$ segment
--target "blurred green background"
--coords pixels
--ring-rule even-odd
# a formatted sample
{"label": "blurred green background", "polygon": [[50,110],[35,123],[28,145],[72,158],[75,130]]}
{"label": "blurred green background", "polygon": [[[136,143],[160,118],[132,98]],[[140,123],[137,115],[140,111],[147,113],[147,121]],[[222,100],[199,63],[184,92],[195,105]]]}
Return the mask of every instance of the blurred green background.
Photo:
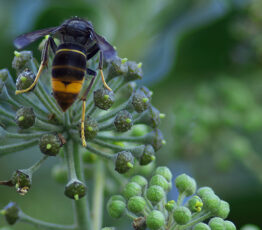
{"label": "blurred green background", "polygon": [[[153,104],[166,115],[161,126],[168,144],[158,152],[157,164],[169,166],[175,175],[185,172],[193,176],[200,186],[212,186],[218,195],[231,204],[230,218],[238,228],[247,223],[253,223],[261,227],[262,181],[262,77],[262,0],[148,0],[73,0],[0,0],[0,68],[7,68],[15,75],[11,68],[14,48],[11,41],[19,34],[51,26],[56,26],[71,16],[79,16],[91,20],[97,32],[103,35],[116,47],[120,57],[143,62],[144,78],[139,84],[144,84],[154,91]],[[56,184],[51,177],[51,168],[59,161],[55,158],[50,160],[34,177],[33,187],[28,195],[24,197],[18,196],[13,189],[0,187],[0,208],[10,200],[18,202],[25,212],[43,220],[59,223],[69,224],[73,221],[71,201],[63,196],[64,186]],[[0,181],[8,178],[15,169],[30,167],[39,157],[40,153],[36,148],[31,151],[21,152],[0,159]],[[36,57],[41,58],[36,43],[27,48],[33,50]],[[114,221],[105,214],[105,226],[114,225]],[[35,229],[19,223],[11,229]],[[176,196],[175,191],[171,191],[170,198]],[[1,217],[0,226],[6,225]],[[121,226],[128,226],[124,220]]]}

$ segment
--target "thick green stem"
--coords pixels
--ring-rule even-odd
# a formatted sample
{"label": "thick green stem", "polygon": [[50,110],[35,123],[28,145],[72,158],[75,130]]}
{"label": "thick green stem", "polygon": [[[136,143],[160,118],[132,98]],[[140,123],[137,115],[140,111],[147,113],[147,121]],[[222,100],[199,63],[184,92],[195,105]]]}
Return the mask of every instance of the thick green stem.
{"label": "thick green stem", "polygon": [[41,227],[47,229],[59,229],[66,230],[64,229],[72,230],[76,229],[76,226],[72,225],[62,225],[51,223],[50,223],[33,218],[25,214],[21,211],[19,213],[20,220],[23,222],[24,222],[37,226],[37,227]]}
{"label": "thick green stem", "polygon": [[86,149],[87,149],[91,152],[107,159],[113,159],[114,157],[114,155],[112,154],[105,153],[100,151],[95,148],[94,149],[91,145],[87,144]]}
{"label": "thick green stem", "polygon": [[95,169],[94,180],[95,184],[93,196],[94,196],[93,203],[93,213],[94,211],[93,220],[94,230],[101,230],[103,217],[103,213],[104,193],[105,178],[104,171],[104,164],[102,160],[98,160]]}
{"label": "thick green stem", "polygon": [[50,132],[54,131],[55,132],[61,132],[63,129],[63,127],[55,125],[50,124],[42,121],[38,119],[36,119],[35,126],[35,127],[39,128],[43,130],[46,130]]}
{"label": "thick green stem", "polygon": [[[80,200],[74,201],[75,206],[76,216],[78,227],[78,229],[76,230],[93,230],[92,223],[89,206],[88,199],[88,192],[85,197],[81,198]],[[71,153],[74,155],[75,169],[76,175],[79,180],[83,182],[84,182],[84,170],[83,166],[82,161],[79,150],[79,146],[77,142],[73,142],[73,150],[75,150]]]}

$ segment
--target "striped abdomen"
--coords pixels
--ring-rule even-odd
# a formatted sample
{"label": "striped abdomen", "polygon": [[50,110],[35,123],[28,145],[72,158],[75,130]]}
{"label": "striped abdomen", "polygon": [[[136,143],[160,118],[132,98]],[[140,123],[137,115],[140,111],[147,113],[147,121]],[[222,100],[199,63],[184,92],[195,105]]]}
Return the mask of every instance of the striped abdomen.
{"label": "striped abdomen", "polygon": [[64,43],[59,46],[57,50],[53,61],[52,70],[52,83],[53,95],[58,103],[62,110],[65,111],[73,104],[77,97],[82,87],[83,82],[86,69],[86,57],[84,49],[80,46],[76,44],[68,43]]}

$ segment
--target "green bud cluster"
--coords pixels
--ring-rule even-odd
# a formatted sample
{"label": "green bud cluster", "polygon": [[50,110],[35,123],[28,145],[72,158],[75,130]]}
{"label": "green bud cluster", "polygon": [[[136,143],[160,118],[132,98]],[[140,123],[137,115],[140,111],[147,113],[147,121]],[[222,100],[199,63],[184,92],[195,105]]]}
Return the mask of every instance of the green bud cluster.
{"label": "green bud cluster", "polygon": [[[172,181],[172,173],[168,167],[158,167],[154,170],[153,175],[149,181],[145,178],[139,175],[134,176],[124,187],[122,193],[123,195],[112,196],[108,202],[108,212],[111,217],[118,218],[126,215],[133,219],[133,225],[135,229],[144,229],[157,230],[163,229],[172,230],[176,226],[182,229],[207,230],[234,230],[236,229],[234,224],[226,219],[230,211],[229,204],[218,197],[210,187],[202,187],[197,190],[197,185],[195,180],[186,174],[179,175],[175,178],[174,183],[179,194],[177,200],[167,200],[167,194],[170,189]],[[210,219],[208,224],[203,223],[202,221]],[[112,206],[112,200],[119,200],[116,202]],[[183,202],[186,197],[188,197],[187,202]]]}

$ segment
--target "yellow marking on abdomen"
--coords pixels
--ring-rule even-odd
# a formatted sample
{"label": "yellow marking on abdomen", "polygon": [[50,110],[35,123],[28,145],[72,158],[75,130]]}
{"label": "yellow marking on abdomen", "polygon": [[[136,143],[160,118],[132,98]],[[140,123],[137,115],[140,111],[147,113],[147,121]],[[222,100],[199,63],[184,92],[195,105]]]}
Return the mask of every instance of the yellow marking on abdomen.
{"label": "yellow marking on abdomen", "polygon": [[61,81],[53,79],[52,80],[52,87],[53,91],[56,91],[66,93],[71,93],[78,94],[80,91],[82,87],[83,81],[84,79],[80,81],[73,81],[69,82],[71,83],[65,84]]}
{"label": "yellow marking on abdomen", "polygon": [[56,54],[60,52],[64,52],[62,51],[69,52],[74,52],[78,53],[82,55],[86,58],[86,55],[81,51],[74,49],[60,49],[56,51]]}
{"label": "yellow marking on abdomen", "polygon": [[56,69],[67,68],[80,71],[85,72],[85,69],[78,67],[77,67],[70,65],[56,65],[52,67],[52,69]]}

